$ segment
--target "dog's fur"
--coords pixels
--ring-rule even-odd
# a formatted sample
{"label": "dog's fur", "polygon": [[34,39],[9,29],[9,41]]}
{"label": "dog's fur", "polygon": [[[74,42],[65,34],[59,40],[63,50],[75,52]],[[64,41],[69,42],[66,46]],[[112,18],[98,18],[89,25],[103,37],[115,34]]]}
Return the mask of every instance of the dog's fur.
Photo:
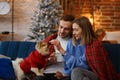
{"label": "dog's fur", "polygon": [[[17,58],[15,61],[12,61],[13,66],[14,70],[17,80],[22,80],[22,78],[24,78],[25,77],[25,72],[22,70],[21,66],[20,66],[21,62],[23,62],[25,60],[21,58]],[[48,56],[49,54],[48,44],[44,42],[38,42],[35,47],[38,52],[38,54],[41,54],[42,56]],[[43,76],[44,67],[42,67],[40,70],[38,67],[33,67],[31,66],[30,71],[34,72],[37,76]],[[30,58],[30,55],[27,58]],[[34,64],[34,62],[31,63]],[[30,62],[27,62],[30,63],[32,60]],[[43,60],[40,60],[43,61]],[[42,65],[44,65],[42,64]],[[42,58],[41,58],[42,59]],[[33,60],[34,61],[34,60]]]}
{"label": "dog's fur", "polygon": [[15,75],[17,79],[18,80],[23,80],[21,79],[25,77],[23,70],[20,68],[20,62],[24,60],[22,58],[18,58],[14,61],[12,61],[13,67],[15,74]]}

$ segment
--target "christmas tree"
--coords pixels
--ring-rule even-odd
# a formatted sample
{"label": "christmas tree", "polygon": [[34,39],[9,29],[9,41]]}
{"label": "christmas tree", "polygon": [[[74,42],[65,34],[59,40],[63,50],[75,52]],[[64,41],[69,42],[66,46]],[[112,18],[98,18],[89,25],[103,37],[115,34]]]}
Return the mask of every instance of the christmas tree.
{"label": "christmas tree", "polygon": [[60,19],[63,13],[62,7],[61,6],[58,2],[57,0],[38,0],[39,2],[39,4],[37,6],[37,10],[35,12],[34,16],[32,18],[32,22],[30,28],[29,34],[27,35],[27,39],[35,39],[33,40],[38,41],[43,40],[43,39],[57,31],[56,27],[58,26],[59,19]]}

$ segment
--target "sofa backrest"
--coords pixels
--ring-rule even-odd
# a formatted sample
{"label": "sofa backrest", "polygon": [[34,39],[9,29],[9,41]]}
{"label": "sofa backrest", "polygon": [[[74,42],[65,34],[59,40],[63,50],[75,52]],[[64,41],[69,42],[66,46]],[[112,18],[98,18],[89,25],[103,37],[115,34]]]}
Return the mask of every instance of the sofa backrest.
{"label": "sofa backrest", "polygon": [[[1,54],[11,57],[12,60],[13,58],[13,60],[17,58],[18,57],[23,58],[27,57],[30,53],[31,51],[35,50],[35,46],[36,42],[32,42],[20,41],[3,41],[1,42],[0,43],[0,54]],[[113,65],[116,69],[119,74],[120,72],[120,44],[115,44],[103,43],[105,48],[106,49],[111,60],[113,64]]]}
{"label": "sofa backrest", "polygon": [[32,42],[18,41],[2,41],[0,44],[0,54],[2,54],[6,56],[8,56],[13,60],[17,58],[17,57],[22,58],[24,58],[28,56],[31,51],[35,50],[35,46],[36,42]]}
{"label": "sofa backrest", "polygon": [[120,44],[114,44],[104,43],[104,46],[107,51],[110,58],[113,64],[113,65],[118,73],[120,73]]}

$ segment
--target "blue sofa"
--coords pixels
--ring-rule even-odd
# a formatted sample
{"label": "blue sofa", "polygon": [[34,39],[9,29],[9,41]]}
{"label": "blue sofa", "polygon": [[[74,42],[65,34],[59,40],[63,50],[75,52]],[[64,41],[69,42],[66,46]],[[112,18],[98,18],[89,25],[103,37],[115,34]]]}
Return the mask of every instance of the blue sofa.
{"label": "blue sofa", "polygon": [[[32,42],[18,41],[3,41],[1,42],[0,43],[0,54],[2,54],[6,56],[8,56],[13,60],[17,58],[18,57],[23,58],[27,57],[32,50],[35,50],[35,46],[36,42]],[[108,54],[110,58],[112,61],[113,65],[116,69],[119,74],[120,72],[120,44],[113,44],[107,43],[103,43],[103,44],[105,48],[108,52]]]}

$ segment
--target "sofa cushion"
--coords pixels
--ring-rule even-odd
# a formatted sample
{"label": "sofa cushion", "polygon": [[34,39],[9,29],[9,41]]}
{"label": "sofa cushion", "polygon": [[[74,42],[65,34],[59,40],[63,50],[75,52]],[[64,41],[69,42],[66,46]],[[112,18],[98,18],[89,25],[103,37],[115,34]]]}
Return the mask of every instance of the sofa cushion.
{"label": "sofa cushion", "polygon": [[113,65],[119,74],[120,72],[120,44],[114,44],[104,43],[104,46],[107,51],[110,58],[113,64]]}
{"label": "sofa cushion", "polygon": [[27,57],[30,52],[35,49],[35,46],[36,42],[32,42],[18,41],[2,41],[0,45],[0,54],[4,54],[2,55],[8,56],[13,60],[17,58],[18,57],[23,58]]}

